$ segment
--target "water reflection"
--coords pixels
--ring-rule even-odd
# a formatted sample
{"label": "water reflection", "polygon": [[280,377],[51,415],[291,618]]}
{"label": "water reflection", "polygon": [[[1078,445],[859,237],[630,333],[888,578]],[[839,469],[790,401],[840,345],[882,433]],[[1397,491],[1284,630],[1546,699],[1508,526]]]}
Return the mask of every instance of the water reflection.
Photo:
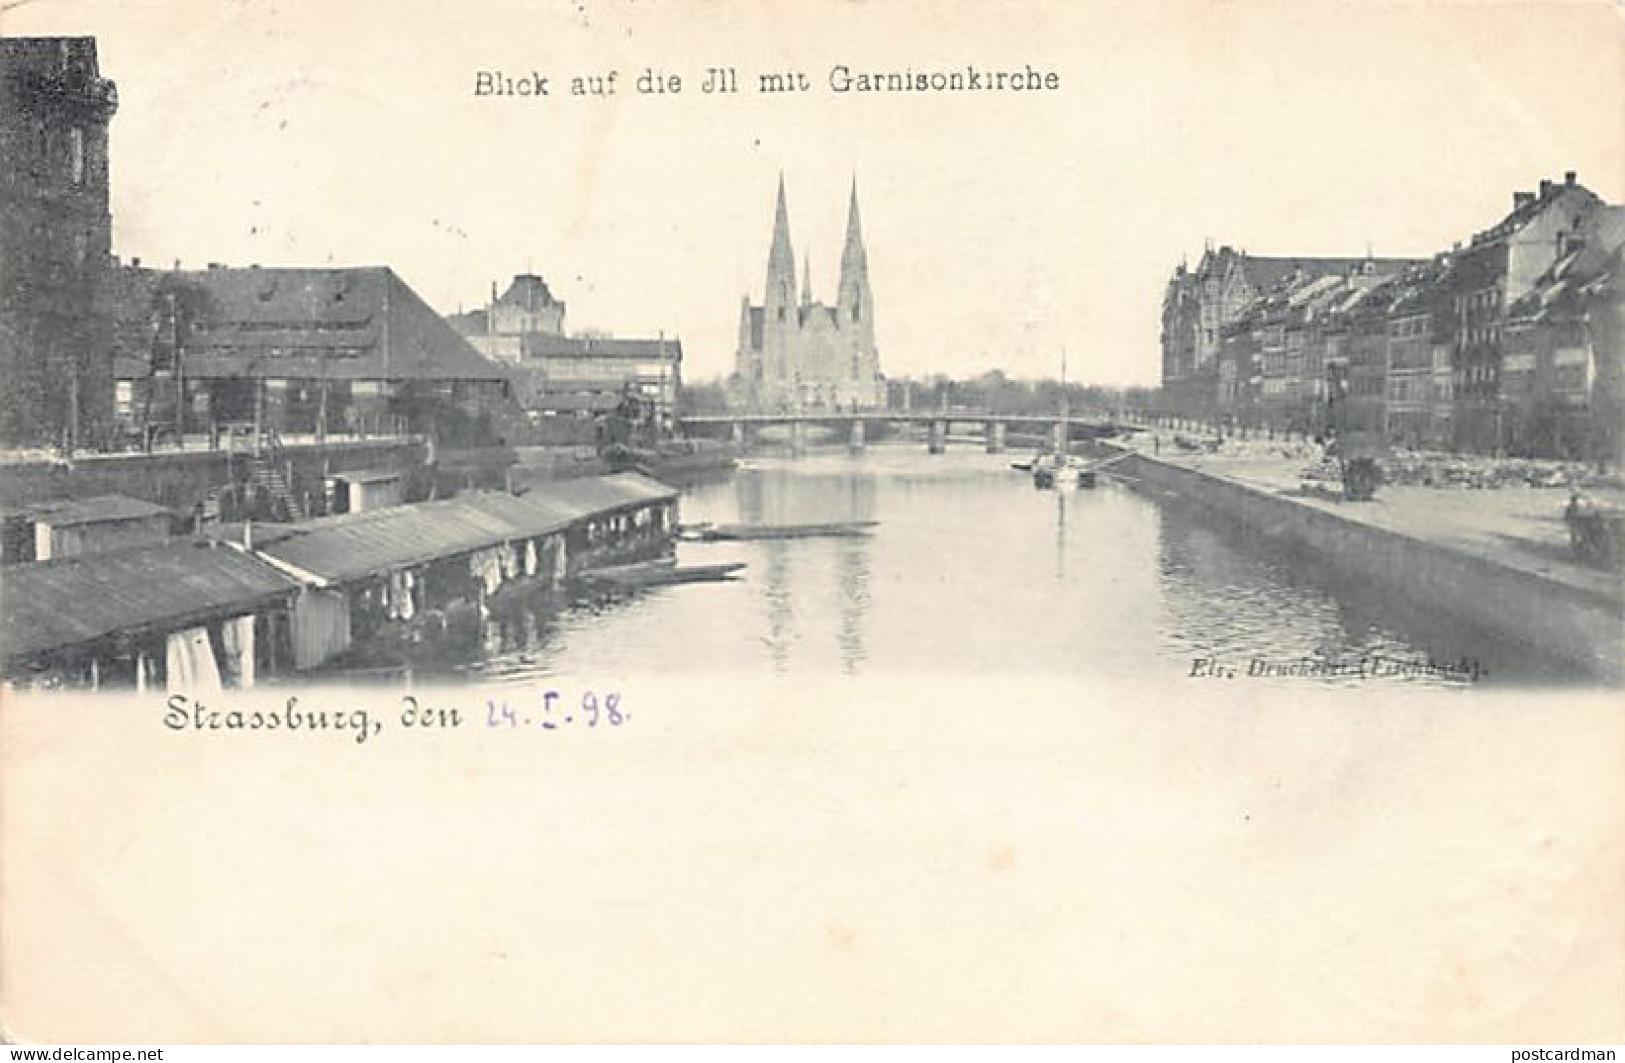
{"label": "water reflection", "polygon": [[[1362,658],[1393,662],[1430,662],[1442,665],[1477,664],[1493,682],[1574,682],[1573,671],[1495,634],[1472,627],[1421,604],[1403,602],[1373,583],[1343,577],[1322,559],[1261,542],[1256,533],[1176,498],[1163,498],[1159,528],[1158,590],[1171,621],[1162,629],[1165,646],[1193,661],[1206,658],[1246,666],[1258,661],[1356,666]],[[1396,681],[1460,686],[1467,680],[1456,676],[1395,676]],[[1323,677],[1328,682],[1354,683],[1367,681],[1356,672]]]}
{"label": "water reflection", "polygon": [[[1486,663],[1494,680],[1562,678],[1553,663],[1419,608],[1398,605],[1368,586],[1341,581],[1312,561],[1283,555],[1200,509],[1105,481],[1097,490],[1037,491],[1001,459],[967,451],[930,458],[911,447],[873,447],[866,456],[765,460],[724,482],[694,485],[683,496],[685,522],[879,521],[872,537],[680,544],[684,563],[746,562],[738,582],[660,588],[628,596],[549,605],[511,617],[465,657],[458,670],[508,679],[536,675],[695,670],[790,675],[861,674],[872,670],[1025,671],[1158,679],[1184,677],[1198,659],[1341,659],[1369,654],[1444,659],[1471,656]],[[1407,682],[1454,683],[1448,677],[1422,677]]]}
{"label": "water reflection", "polygon": [[764,557],[762,587],[762,599],[768,627],[766,642],[776,671],[782,673],[788,666],[792,646],[795,640],[793,600],[790,588],[790,544],[783,541],[770,541],[762,544],[761,553]]}
{"label": "water reflection", "polygon": [[864,638],[864,620],[868,605],[869,588],[868,549],[860,540],[841,540],[837,547],[841,595],[840,624],[838,638],[841,654],[842,671],[850,676],[856,674],[865,659]]}

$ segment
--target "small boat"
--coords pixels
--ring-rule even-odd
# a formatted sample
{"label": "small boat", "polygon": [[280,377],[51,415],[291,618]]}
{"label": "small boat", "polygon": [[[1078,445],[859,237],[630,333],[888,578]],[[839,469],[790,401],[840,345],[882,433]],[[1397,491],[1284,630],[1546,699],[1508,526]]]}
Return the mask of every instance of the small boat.
{"label": "small boat", "polygon": [[1066,372],[1066,353],[1064,347],[1061,356],[1061,400],[1055,453],[1035,457],[1030,466],[1034,487],[1040,489],[1056,489],[1076,487],[1092,488],[1097,484],[1093,467],[1074,458],[1070,455],[1071,437]]}
{"label": "small boat", "polygon": [[582,572],[583,577],[628,575],[670,569],[676,565],[676,557],[668,557],[633,563],[595,567]]}
{"label": "small boat", "polygon": [[877,521],[850,521],[800,524],[705,524],[679,529],[679,537],[697,541],[719,541],[808,538],[817,537],[850,537],[867,535]]}
{"label": "small boat", "polygon": [[1081,487],[1090,488],[1096,486],[1096,472],[1093,467],[1072,459],[1050,457],[1032,464],[1033,485],[1040,489],[1051,489]]}
{"label": "small boat", "polygon": [[1103,460],[1090,463],[1073,458],[1060,459],[1052,455],[1035,461],[1033,465],[1034,487],[1045,489],[1065,487],[1094,488],[1098,483],[1097,477],[1102,474],[1110,476],[1118,475],[1105,470],[1129,457],[1130,453],[1123,453]]}
{"label": "small boat", "polygon": [[1028,461],[1026,462],[1013,462],[1009,463],[1012,470],[1027,473],[1033,472],[1034,462]]}
{"label": "small boat", "polygon": [[732,574],[745,567],[745,563],[741,562],[679,566],[670,560],[592,570],[583,574],[587,580],[626,589],[689,583],[723,581],[731,578]]}

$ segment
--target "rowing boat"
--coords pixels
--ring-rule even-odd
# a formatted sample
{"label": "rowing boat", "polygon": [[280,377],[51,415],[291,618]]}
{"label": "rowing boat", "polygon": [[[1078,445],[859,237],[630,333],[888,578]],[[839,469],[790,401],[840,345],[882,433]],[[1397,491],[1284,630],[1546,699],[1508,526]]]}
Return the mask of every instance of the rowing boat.
{"label": "rowing boat", "polygon": [[636,588],[677,584],[726,580],[746,565],[742,562],[678,566],[672,560],[620,566],[594,570],[584,573],[584,577],[592,581],[622,588]]}
{"label": "rowing boat", "polygon": [[720,541],[811,538],[816,537],[850,537],[867,535],[877,521],[839,522],[792,524],[701,524],[679,528],[678,537],[693,541]]}

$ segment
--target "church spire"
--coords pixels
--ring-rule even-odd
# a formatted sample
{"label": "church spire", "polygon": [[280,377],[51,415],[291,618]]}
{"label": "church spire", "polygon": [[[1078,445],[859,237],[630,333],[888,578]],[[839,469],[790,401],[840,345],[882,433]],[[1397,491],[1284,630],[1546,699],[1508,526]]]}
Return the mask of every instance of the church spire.
{"label": "church spire", "polygon": [[769,257],[765,296],[766,306],[782,308],[793,306],[795,298],[795,268],[790,236],[784,182],[782,172],[779,177],[773,234]]}
{"label": "church spire", "polygon": [[838,304],[844,319],[855,322],[863,322],[869,314],[870,298],[867,257],[862,235],[855,175],[851,187],[845,246],[841,258],[841,271],[838,298]]}
{"label": "church spire", "polygon": [[842,264],[843,278],[849,271],[867,272],[867,259],[862,235],[856,181],[854,176],[851,186],[845,245],[842,256]]}

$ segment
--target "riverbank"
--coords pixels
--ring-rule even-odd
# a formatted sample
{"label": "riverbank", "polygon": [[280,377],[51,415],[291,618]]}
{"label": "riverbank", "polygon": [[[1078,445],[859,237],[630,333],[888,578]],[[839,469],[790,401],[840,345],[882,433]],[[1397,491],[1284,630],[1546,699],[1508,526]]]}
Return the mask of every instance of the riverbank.
{"label": "riverbank", "polygon": [[1523,486],[1484,490],[1398,485],[1384,486],[1374,501],[1350,504],[1321,491],[1306,492],[1300,475],[1308,463],[1304,454],[1256,449],[1233,454],[1175,451],[1164,437],[1145,432],[1115,448],[1131,453],[1118,469],[1151,490],[1171,492],[1207,506],[1276,541],[1312,554],[1315,560],[1351,578],[1367,580],[1401,597],[1444,608],[1483,630],[1517,641],[1611,684],[1625,680],[1625,589],[1618,575],[1574,560],[1562,512],[1569,496],[1562,490]]}

